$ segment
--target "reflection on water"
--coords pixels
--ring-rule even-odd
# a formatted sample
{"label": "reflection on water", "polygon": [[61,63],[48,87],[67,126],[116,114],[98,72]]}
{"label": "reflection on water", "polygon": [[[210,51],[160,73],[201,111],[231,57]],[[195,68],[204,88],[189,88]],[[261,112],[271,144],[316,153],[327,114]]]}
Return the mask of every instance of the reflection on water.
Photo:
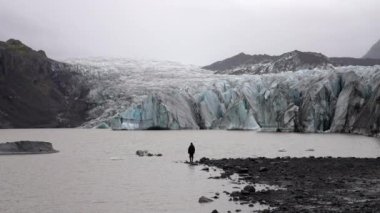
{"label": "reflection on water", "polygon": [[[268,157],[285,156],[334,156],[377,157],[380,153],[380,144],[378,139],[360,136],[354,136],[332,134],[326,135],[280,133],[282,134],[232,131],[121,131],[74,129],[43,129],[39,130],[0,130],[0,142],[20,140],[42,140],[51,142],[60,153],[44,155],[0,156],[0,212],[211,212],[214,208],[221,212],[238,209],[251,212],[254,208],[229,202],[224,190],[231,192],[234,186],[227,180],[207,179],[215,174],[201,170],[204,166],[190,166],[181,162],[187,160],[187,146],[193,141],[196,147],[195,159],[205,156],[212,158],[264,156]],[[153,153],[162,153],[163,157],[139,157],[135,155],[136,150],[147,150]],[[198,204],[199,196],[213,197],[215,193],[220,193],[219,199],[207,204]]]}

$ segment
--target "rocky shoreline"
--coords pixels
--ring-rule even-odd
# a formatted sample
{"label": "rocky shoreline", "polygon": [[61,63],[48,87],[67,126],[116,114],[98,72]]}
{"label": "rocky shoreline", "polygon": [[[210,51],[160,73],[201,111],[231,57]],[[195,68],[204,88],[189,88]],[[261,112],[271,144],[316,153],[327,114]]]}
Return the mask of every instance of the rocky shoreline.
{"label": "rocky shoreline", "polygon": [[[202,158],[199,163],[208,167],[216,167],[225,171],[218,178],[229,178],[235,173],[239,174],[239,178],[238,183],[244,185],[236,191],[228,192],[231,201],[249,205],[253,203],[267,204],[274,208],[268,211],[273,212],[374,212],[380,212],[380,158],[341,158],[323,157],[294,158],[286,157],[284,158],[256,158],[234,159],[214,159]],[[273,188],[270,187],[266,190],[257,190],[256,184],[264,184],[278,186]]]}

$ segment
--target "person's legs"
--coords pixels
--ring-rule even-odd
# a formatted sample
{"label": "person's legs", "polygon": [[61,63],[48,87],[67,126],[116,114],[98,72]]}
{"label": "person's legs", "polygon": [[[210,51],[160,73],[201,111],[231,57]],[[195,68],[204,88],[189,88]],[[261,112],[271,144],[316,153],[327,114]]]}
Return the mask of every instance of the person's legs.
{"label": "person's legs", "polygon": [[190,162],[193,163],[193,154],[190,154]]}

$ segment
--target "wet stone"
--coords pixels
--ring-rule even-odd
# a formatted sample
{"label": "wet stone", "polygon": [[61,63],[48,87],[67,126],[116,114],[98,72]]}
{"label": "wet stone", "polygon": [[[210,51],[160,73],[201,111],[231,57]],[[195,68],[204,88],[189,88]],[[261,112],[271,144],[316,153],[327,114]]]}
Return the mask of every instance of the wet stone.
{"label": "wet stone", "polygon": [[248,171],[248,168],[243,167],[243,168],[238,166],[234,168],[236,169],[238,173],[248,173],[249,169]]}
{"label": "wet stone", "polygon": [[204,196],[201,196],[199,199],[199,203],[208,203],[213,201],[213,200]]}
{"label": "wet stone", "polygon": [[248,185],[244,187],[243,190],[248,192],[249,193],[255,192],[256,191],[254,186],[250,185]]}

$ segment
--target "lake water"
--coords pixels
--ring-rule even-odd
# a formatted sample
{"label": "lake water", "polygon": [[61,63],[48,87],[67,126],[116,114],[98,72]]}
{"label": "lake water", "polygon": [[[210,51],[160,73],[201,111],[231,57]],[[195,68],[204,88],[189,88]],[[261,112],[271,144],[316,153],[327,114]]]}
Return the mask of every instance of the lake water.
{"label": "lake water", "polygon": [[[24,155],[0,156],[0,212],[166,212],[211,212],[214,208],[223,213],[229,210],[241,209],[244,213],[256,209],[229,202],[222,192],[226,190],[231,192],[234,185],[226,180],[207,179],[215,173],[202,171],[203,166],[190,166],[183,163],[187,158],[187,147],[191,141],[196,148],[195,160],[205,156],[210,158],[243,157],[309,156],[374,157],[380,156],[380,139],[354,135],[325,134],[262,133],[247,131],[118,131],[87,129],[29,129],[27,130],[0,130],[0,142],[23,140],[40,140],[52,142],[54,147],[60,153],[41,155]],[[198,204],[199,196],[212,197],[217,191],[221,194],[220,198],[209,204]],[[136,150],[147,150],[153,153],[162,153],[163,157],[136,157]],[[311,149],[315,151],[305,151]]]}

